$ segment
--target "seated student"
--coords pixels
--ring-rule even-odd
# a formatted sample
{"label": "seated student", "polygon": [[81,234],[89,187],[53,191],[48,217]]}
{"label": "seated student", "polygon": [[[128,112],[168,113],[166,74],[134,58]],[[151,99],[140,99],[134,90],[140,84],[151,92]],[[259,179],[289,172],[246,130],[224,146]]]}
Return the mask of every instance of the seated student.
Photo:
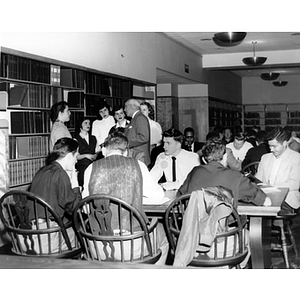
{"label": "seated student", "polygon": [[182,149],[183,138],[183,134],[177,129],[171,128],[163,133],[164,153],[160,153],[157,157],[154,165],[150,172],[155,181],[158,182],[164,174],[167,182],[162,183],[162,185],[165,190],[169,190],[178,189],[184,181],[187,176],[192,169],[200,164],[199,155],[195,153]]}
{"label": "seated student", "polygon": [[90,134],[91,123],[88,117],[81,118],[76,126],[76,130],[75,139],[77,140],[79,147],[78,151],[77,162],[75,166],[78,172],[78,182],[80,187],[83,187],[83,178],[85,169],[96,159],[99,152],[100,152],[100,148],[97,144],[96,137]]}
{"label": "seated student", "polygon": [[202,149],[202,148],[204,145],[204,143],[199,142],[195,141],[195,133],[193,128],[191,127],[186,127],[184,131],[184,142],[182,146],[183,149],[193,152],[197,152]]}
{"label": "seated student", "polygon": [[236,208],[238,201],[251,202],[257,205],[264,205],[266,206],[271,205],[271,201],[262,190],[261,190],[246,177],[243,176],[240,172],[224,167],[221,163],[225,150],[225,144],[218,139],[207,142],[203,149],[203,154],[207,163],[206,165],[201,165],[196,167],[190,172],[182,186],[179,189],[177,194],[178,196],[190,193],[197,190],[201,190],[202,188],[220,186],[231,190],[234,196],[234,204]]}
{"label": "seated student", "polygon": [[[69,138],[60,138],[55,144],[52,151],[49,156],[47,161],[47,165],[43,167],[37,172],[32,181],[29,191],[36,194],[44,199],[62,219],[64,223],[65,223],[73,218],[71,218],[73,209],[81,199],[81,196],[78,185],[77,173],[74,168],[77,158],[77,154],[78,144],[76,140]],[[59,250],[60,237],[58,233],[53,233],[51,236],[51,247],[53,254]],[[75,240],[75,234],[71,226],[67,230],[68,235],[72,246],[74,246]],[[46,228],[44,211],[39,211],[40,221],[39,228]],[[44,252],[48,252],[48,239],[47,235],[43,235],[42,242],[42,248]],[[33,220],[33,208],[30,206],[29,220]],[[68,248],[63,239],[62,240],[62,249],[67,250]],[[36,245],[38,245],[38,239],[33,236]],[[58,225],[54,222],[52,222],[53,227]],[[23,249],[26,249],[25,244]]]}
{"label": "seated student", "polygon": [[252,144],[246,141],[246,135],[242,132],[237,132],[234,136],[234,140],[233,142],[226,145],[226,147],[231,149],[233,154],[236,159],[242,163],[246,155],[247,151],[253,147]]}
{"label": "seated student", "polygon": [[256,135],[256,137],[257,145],[254,147],[248,150],[247,154],[246,154],[245,158],[242,163],[242,168],[247,165],[253,162],[257,162],[261,160],[262,155],[270,152],[270,149],[267,142],[266,137],[267,133],[264,131],[259,131]]}
{"label": "seated student", "polygon": [[300,154],[288,147],[288,143],[292,134],[288,131],[278,127],[269,132],[267,138],[271,153],[264,154],[261,158],[256,176],[260,180],[264,183],[279,187],[285,187],[289,188],[289,192],[285,200],[281,206],[281,211],[277,214],[282,215],[294,214],[294,209],[298,209],[300,206],[300,195],[299,191],[300,185]]}
{"label": "seated student", "polygon": [[[133,158],[127,157],[129,142],[125,135],[117,131],[108,136],[104,143],[103,152],[105,158],[95,161],[86,169],[84,179],[84,189],[82,195],[84,197],[93,194],[108,194],[119,198],[130,204],[141,212],[147,221],[147,218],[143,211],[143,204],[160,204],[165,202],[163,189],[153,180],[145,164]],[[157,228],[158,244],[160,249],[162,250],[162,254],[157,264],[165,264],[168,251],[168,243],[162,225],[158,224]],[[112,228],[113,226],[113,219],[117,216],[112,216]]]}

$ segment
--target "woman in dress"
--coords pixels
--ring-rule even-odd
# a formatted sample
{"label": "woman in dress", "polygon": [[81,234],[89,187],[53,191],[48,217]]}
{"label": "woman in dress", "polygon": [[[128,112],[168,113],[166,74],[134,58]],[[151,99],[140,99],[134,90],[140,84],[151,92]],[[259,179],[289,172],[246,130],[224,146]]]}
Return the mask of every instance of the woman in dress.
{"label": "woman in dress", "polygon": [[76,127],[76,131],[75,138],[78,142],[79,146],[76,166],[75,166],[78,172],[78,182],[80,187],[83,187],[83,183],[84,173],[85,169],[96,159],[100,148],[97,144],[97,140],[95,136],[90,134],[91,123],[90,119],[84,116],[78,123]]}
{"label": "woman in dress", "polygon": [[162,130],[161,126],[158,122],[154,121],[154,110],[151,104],[147,102],[142,102],[140,105],[140,109],[143,114],[148,118],[150,125],[150,151],[155,147],[160,145],[162,141]]}
{"label": "woman in dress", "polygon": [[55,144],[58,139],[65,137],[72,138],[72,137],[65,123],[69,121],[70,119],[71,112],[69,110],[68,103],[64,101],[61,101],[56,103],[51,107],[50,114],[50,118],[52,122],[52,126],[50,135],[49,148],[50,152],[52,152],[54,144]]}

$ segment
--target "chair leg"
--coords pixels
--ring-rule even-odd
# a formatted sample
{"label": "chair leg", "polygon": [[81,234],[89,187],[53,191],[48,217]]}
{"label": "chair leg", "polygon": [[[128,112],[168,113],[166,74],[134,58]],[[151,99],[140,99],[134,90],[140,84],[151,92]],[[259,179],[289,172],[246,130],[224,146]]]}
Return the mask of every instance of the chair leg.
{"label": "chair leg", "polygon": [[281,219],[280,225],[281,237],[282,245],[282,249],[285,262],[287,270],[288,269],[289,269],[288,253],[287,249],[286,236],[284,230],[284,224],[282,220]]}
{"label": "chair leg", "polygon": [[291,242],[293,246],[294,251],[297,259],[298,257],[298,252],[297,247],[294,236],[291,229],[289,221],[287,224],[287,228],[289,236],[290,236]]}

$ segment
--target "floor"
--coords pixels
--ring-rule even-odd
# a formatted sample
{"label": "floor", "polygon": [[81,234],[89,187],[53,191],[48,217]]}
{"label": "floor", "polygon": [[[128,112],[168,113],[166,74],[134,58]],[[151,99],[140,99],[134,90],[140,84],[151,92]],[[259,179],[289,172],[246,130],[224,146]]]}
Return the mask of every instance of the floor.
{"label": "floor", "polygon": [[[289,257],[290,268],[295,269],[300,269],[300,213],[293,221],[292,227],[291,228],[295,238],[299,255],[297,258],[294,252],[291,248],[288,253]],[[275,269],[284,269],[286,268],[282,252],[278,251],[271,253],[272,263],[272,267]],[[12,254],[10,250],[10,245],[0,247],[0,254]],[[273,242],[276,242],[275,238]],[[248,266],[251,268],[251,265]]]}

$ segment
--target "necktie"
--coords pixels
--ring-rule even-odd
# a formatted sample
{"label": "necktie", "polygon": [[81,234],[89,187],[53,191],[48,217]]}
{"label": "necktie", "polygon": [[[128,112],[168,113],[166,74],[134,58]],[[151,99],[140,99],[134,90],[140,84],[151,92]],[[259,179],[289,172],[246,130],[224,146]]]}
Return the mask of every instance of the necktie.
{"label": "necktie", "polygon": [[173,160],[172,163],[172,172],[173,182],[177,181],[176,180],[176,157],[173,156],[172,159]]}
{"label": "necktie", "polygon": [[188,151],[192,151],[192,146],[190,145],[188,145]]}

